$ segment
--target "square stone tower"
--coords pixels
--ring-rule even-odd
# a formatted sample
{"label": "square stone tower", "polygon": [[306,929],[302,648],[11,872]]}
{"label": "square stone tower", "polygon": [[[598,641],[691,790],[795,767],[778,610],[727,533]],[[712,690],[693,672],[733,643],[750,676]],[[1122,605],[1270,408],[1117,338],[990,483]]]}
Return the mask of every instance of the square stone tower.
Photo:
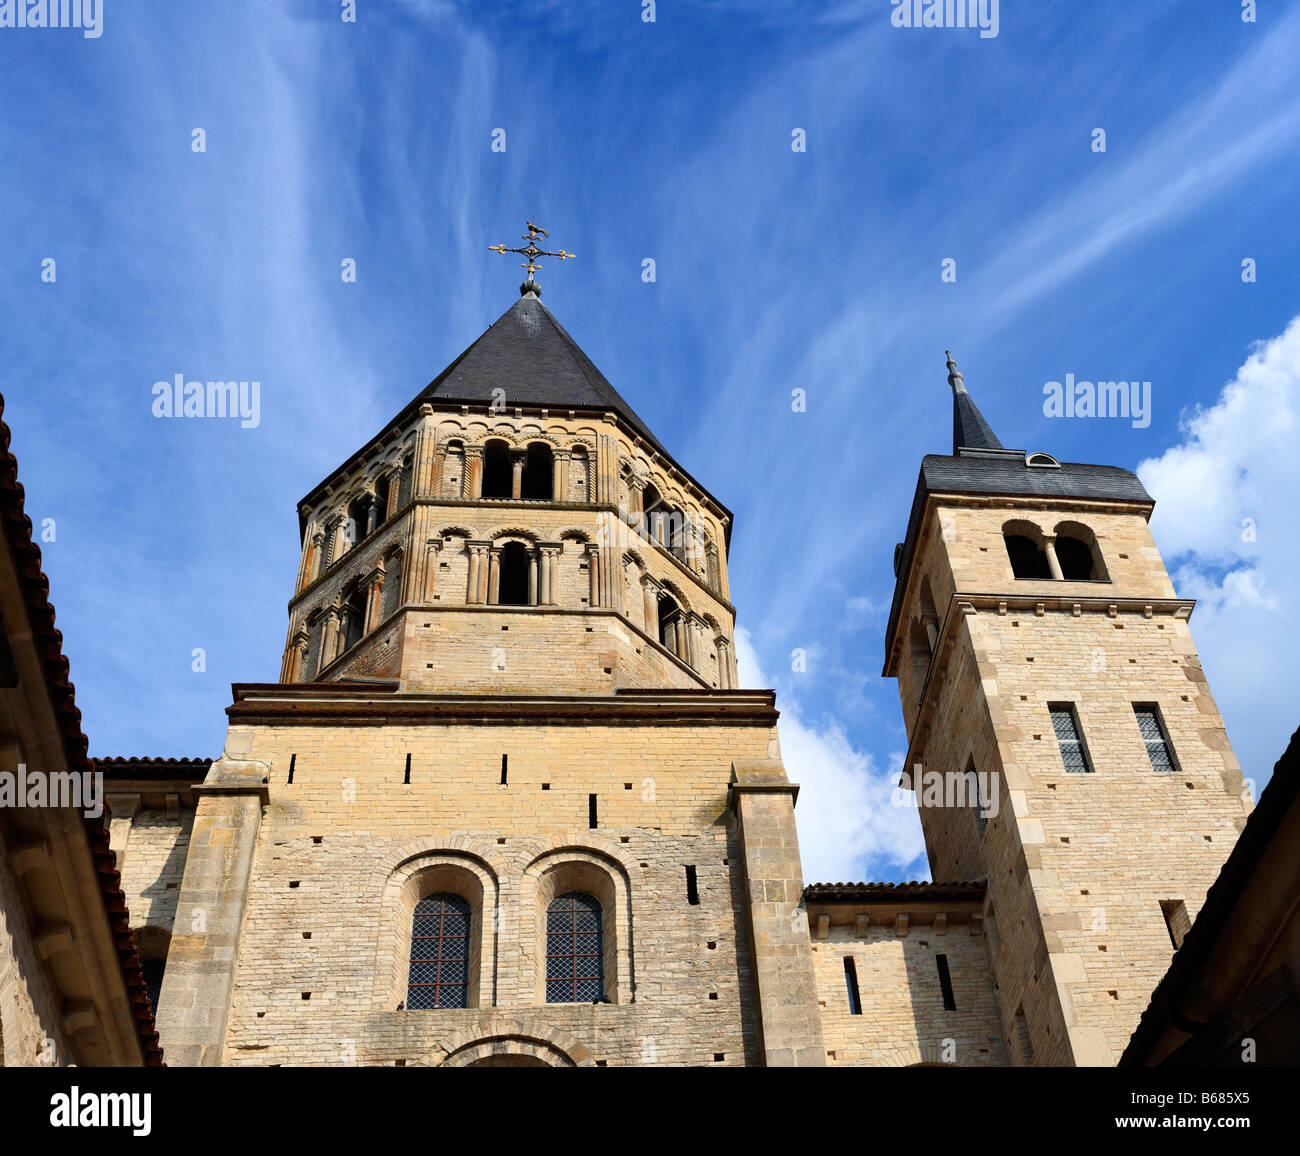
{"label": "square stone tower", "polygon": [[824,1064],[792,809],[796,792],[781,767],[773,693],[738,690],[726,561],[732,515],[674,460],[545,307],[531,279],[517,302],[382,430],[300,502],[302,548],[280,684],[236,686],[225,750],[199,786],[159,1003],[160,1030],[172,1064],[572,1065]]}
{"label": "square stone tower", "polygon": [[1059,462],[1047,454],[1004,449],[979,411],[950,359],[954,407],[954,453],[924,457],[905,540],[895,551],[896,588],[887,632],[885,674],[897,678],[909,740],[903,783],[916,791],[933,878],[988,881],[984,913],[990,964],[1009,1060],[1019,1064],[1111,1064],[1117,1060],[1246,819],[1251,805],[1189,632],[1193,602],[1177,597],[1147,525],[1154,502],[1133,473],[1115,467]]}

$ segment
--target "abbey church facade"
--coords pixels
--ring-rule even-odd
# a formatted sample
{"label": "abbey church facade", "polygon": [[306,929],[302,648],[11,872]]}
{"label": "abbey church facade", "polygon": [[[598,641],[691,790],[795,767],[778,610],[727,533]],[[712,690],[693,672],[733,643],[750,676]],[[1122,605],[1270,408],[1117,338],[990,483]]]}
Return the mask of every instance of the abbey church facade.
{"label": "abbey church facade", "polygon": [[803,878],[795,818],[799,788],[782,761],[774,693],[738,687],[728,569],[732,516],[658,440],[553,317],[530,280],[513,306],[384,428],[299,503],[302,549],[279,683],[237,685],[219,760],[104,759],[113,851],[168,1065],[622,1066],[649,1065],[1110,1065],[1118,1062],[1252,810],[1188,628],[1193,603],[1177,597],[1147,525],[1154,503],[1132,472],[1002,447],[951,361],[953,452],[925,457],[896,565],[884,674],[897,680],[909,741],[903,782],[917,791],[933,884],[810,883]]}

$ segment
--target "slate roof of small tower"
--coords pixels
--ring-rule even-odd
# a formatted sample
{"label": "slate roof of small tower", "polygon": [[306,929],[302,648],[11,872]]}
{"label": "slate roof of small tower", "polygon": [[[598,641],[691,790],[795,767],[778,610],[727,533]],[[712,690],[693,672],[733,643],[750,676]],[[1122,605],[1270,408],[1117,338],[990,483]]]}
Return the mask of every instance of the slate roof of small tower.
{"label": "slate roof of small tower", "polygon": [[896,583],[885,637],[886,655],[884,674],[889,675],[890,658],[907,576],[928,495],[935,492],[1139,502],[1153,508],[1154,501],[1136,475],[1121,467],[1082,463],[1060,462],[1044,467],[1030,464],[1031,455],[1022,450],[1004,448],[966,388],[962,375],[948,352],[949,383],[953,390],[953,453],[949,455],[931,454],[923,457],[905,539],[897,546]]}

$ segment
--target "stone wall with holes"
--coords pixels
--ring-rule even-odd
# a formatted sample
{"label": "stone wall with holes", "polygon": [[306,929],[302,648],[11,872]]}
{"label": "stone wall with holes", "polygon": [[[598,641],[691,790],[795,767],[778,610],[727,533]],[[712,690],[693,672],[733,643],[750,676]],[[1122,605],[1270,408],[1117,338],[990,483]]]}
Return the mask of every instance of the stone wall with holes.
{"label": "stone wall with holes", "polygon": [[[735,822],[726,807],[732,760],[767,758],[775,731],[753,726],[609,725],[482,725],[368,727],[316,726],[233,728],[226,749],[268,764],[269,797],[258,836],[226,1040],[226,1064],[434,1063],[455,1049],[453,1041],[492,1036],[506,1020],[561,1034],[602,1065],[761,1063]],[[479,1008],[400,1012],[409,927],[394,927],[391,908],[409,864],[423,860],[470,863],[494,910],[483,922],[486,971]],[[541,995],[540,911],[546,872],[577,861],[605,873],[619,895],[617,980],[606,1006],[546,1004]],[[689,903],[686,866],[695,866],[699,903]],[[164,1001],[184,998],[178,985],[164,990]],[[596,828],[589,827],[592,794],[597,805]],[[500,782],[502,755],[508,756],[506,785]],[[412,781],[403,783],[409,753]],[[294,754],[294,782],[285,781]]]}
{"label": "stone wall with holes", "polygon": [[38,959],[31,937],[31,916],[21,898],[5,846],[0,840],[0,1062],[9,1067],[67,1064],[70,1053],[60,1026],[60,1000],[46,978],[46,964]]}
{"label": "stone wall with holes", "polygon": [[612,693],[619,688],[701,688],[703,678],[711,688],[717,686],[718,673],[715,652],[707,653],[701,670],[694,673],[657,643],[630,629],[614,611],[596,611],[579,616],[535,608],[490,607],[458,610],[410,611],[405,615],[403,664],[405,689],[447,692],[552,693]]}
{"label": "stone wall with holes", "polygon": [[[1250,812],[1240,772],[1196,652],[1184,605],[1178,604],[1143,515],[1046,500],[1014,507],[1000,501],[957,501],[930,512],[901,621],[917,617],[922,577],[928,579],[940,620],[938,648],[928,667],[925,705],[918,715],[920,679],[906,652],[897,652],[900,688],[913,746],[911,762],[929,770],[962,771],[970,764],[997,777],[1002,805],[981,837],[969,808],[921,808],[934,879],[987,878],[989,939],[1003,1029],[1011,1062],[1109,1064],[1117,1060],[1175,951],[1160,903],[1181,900],[1193,919]],[[1094,527],[1109,577],[1105,582],[1014,580],[1002,540],[1002,525],[1012,517],[1035,521],[1048,533],[1065,518]],[[1066,774],[1047,705],[1074,703],[1093,771]],[[1134,703],[1157,703],[1179,767],[1172,774],[1154,771],[1134,716]],[[1021,1047],[1016,1014],[1024,1015],[1029,1047]]]}
{"label": "stone wall with holes", "polygon": [[[903,1066],[922,1063],[942,1063],[960,1066],[1006,1066],[1007,1059],[980,920],[971,921],[969,913],[955,914],[940,921],[924,902],[909,909],[901,923],[894,912],[868,911],[865,926],[833,924],[819,933],[817,919],[820,908],[810,903],[810,928],[820,1016],[829,1066]],[[946,956],[956,1010],[945,1010],[936,956]],[[851,1013],[844,960],[854,961],[861,1014]]]}
{"label": "stone wall with holes", "polygon": [[181,808],[171,817],[164,809],[142,808],[132,817],[121,876],[132,928],[155,927],[171,933],[176,918],[176,908],[194,817],[193,809]]}

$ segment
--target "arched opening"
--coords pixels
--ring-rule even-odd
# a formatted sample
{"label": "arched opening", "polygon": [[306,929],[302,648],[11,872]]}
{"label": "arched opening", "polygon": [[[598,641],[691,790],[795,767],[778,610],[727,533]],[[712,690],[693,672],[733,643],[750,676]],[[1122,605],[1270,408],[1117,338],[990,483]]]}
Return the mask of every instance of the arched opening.
{"label": "arched opening", "polygon": [[644,517],[643,533],[648,540],[657,544],[662,544],[662,523],[661,514],[662,498],[654,484],[647,484],[643,492],[642,506]]}
{"label": "arched opening", "polygon": [[1014,577],[1018,579],[1051,579],[1050,567],[1045,554],[1034,539],[1022,534],[1010,533],[1004,535],[1005,542]]}
{"label": "arched opening", "polygon": [[1067,580],[1090,580],[1095,578],[1092,551],[1088,544],[1074,537],[1058,536],[1055,543],[1055,549],[1062,573],[1062,577]]}
{"label": "arched opening", "polygon": [[377,528],[386,520],[391,490],[391,479],[389,474],[385,473],[376,480],[375,487],[375,513],[374,522]]}
{"label": "arched opening", "polygon": [[348,596],[344,605],[346,628],[344,639],[344,649],[350,648],[364,636],[367,596],[366,589],[362,583],[357,583]]}
{"label": "arched opening", "polygon": [[483,458],[482,498],[510,498],[512,494],[512,471],[508,444],[504,441],[495,439],[486,443]]}
{"label": "arched opening", "polygon": [[345,543],[344,552],[354,546],[367,536],[369,511],[371,502],[370,496],[363,494],[349,504],[347,512],[347,523],[345,527]]}
{"label": "arched opening", "polygon": [[502,546],[499,563],[498,603],[502,605],[529,605],[528,580],[529,561],[527,548],[521,542],[511,541]]}
{"label": "arched opening", "polygon": [[543,442],[533,442],[527,446],[524,469],[521,484],[521,497],[530,500],[552,500],[553,494],[554,460],[551,447]]}
{"label": "arched opening", "polygon": [[550,1067],[551,1065],[538,1057],[521,1054],[495,1054],[472,1062],[466,1067],[483,1068],[510,1067]]}
{"label": "arched opening", "polygon": [[658,635],[660,643],[675,654],[679,653],[678,632],[681,627],[683,618],[682,612],[676,601],[666,593],[660,596],[658,606]]}

